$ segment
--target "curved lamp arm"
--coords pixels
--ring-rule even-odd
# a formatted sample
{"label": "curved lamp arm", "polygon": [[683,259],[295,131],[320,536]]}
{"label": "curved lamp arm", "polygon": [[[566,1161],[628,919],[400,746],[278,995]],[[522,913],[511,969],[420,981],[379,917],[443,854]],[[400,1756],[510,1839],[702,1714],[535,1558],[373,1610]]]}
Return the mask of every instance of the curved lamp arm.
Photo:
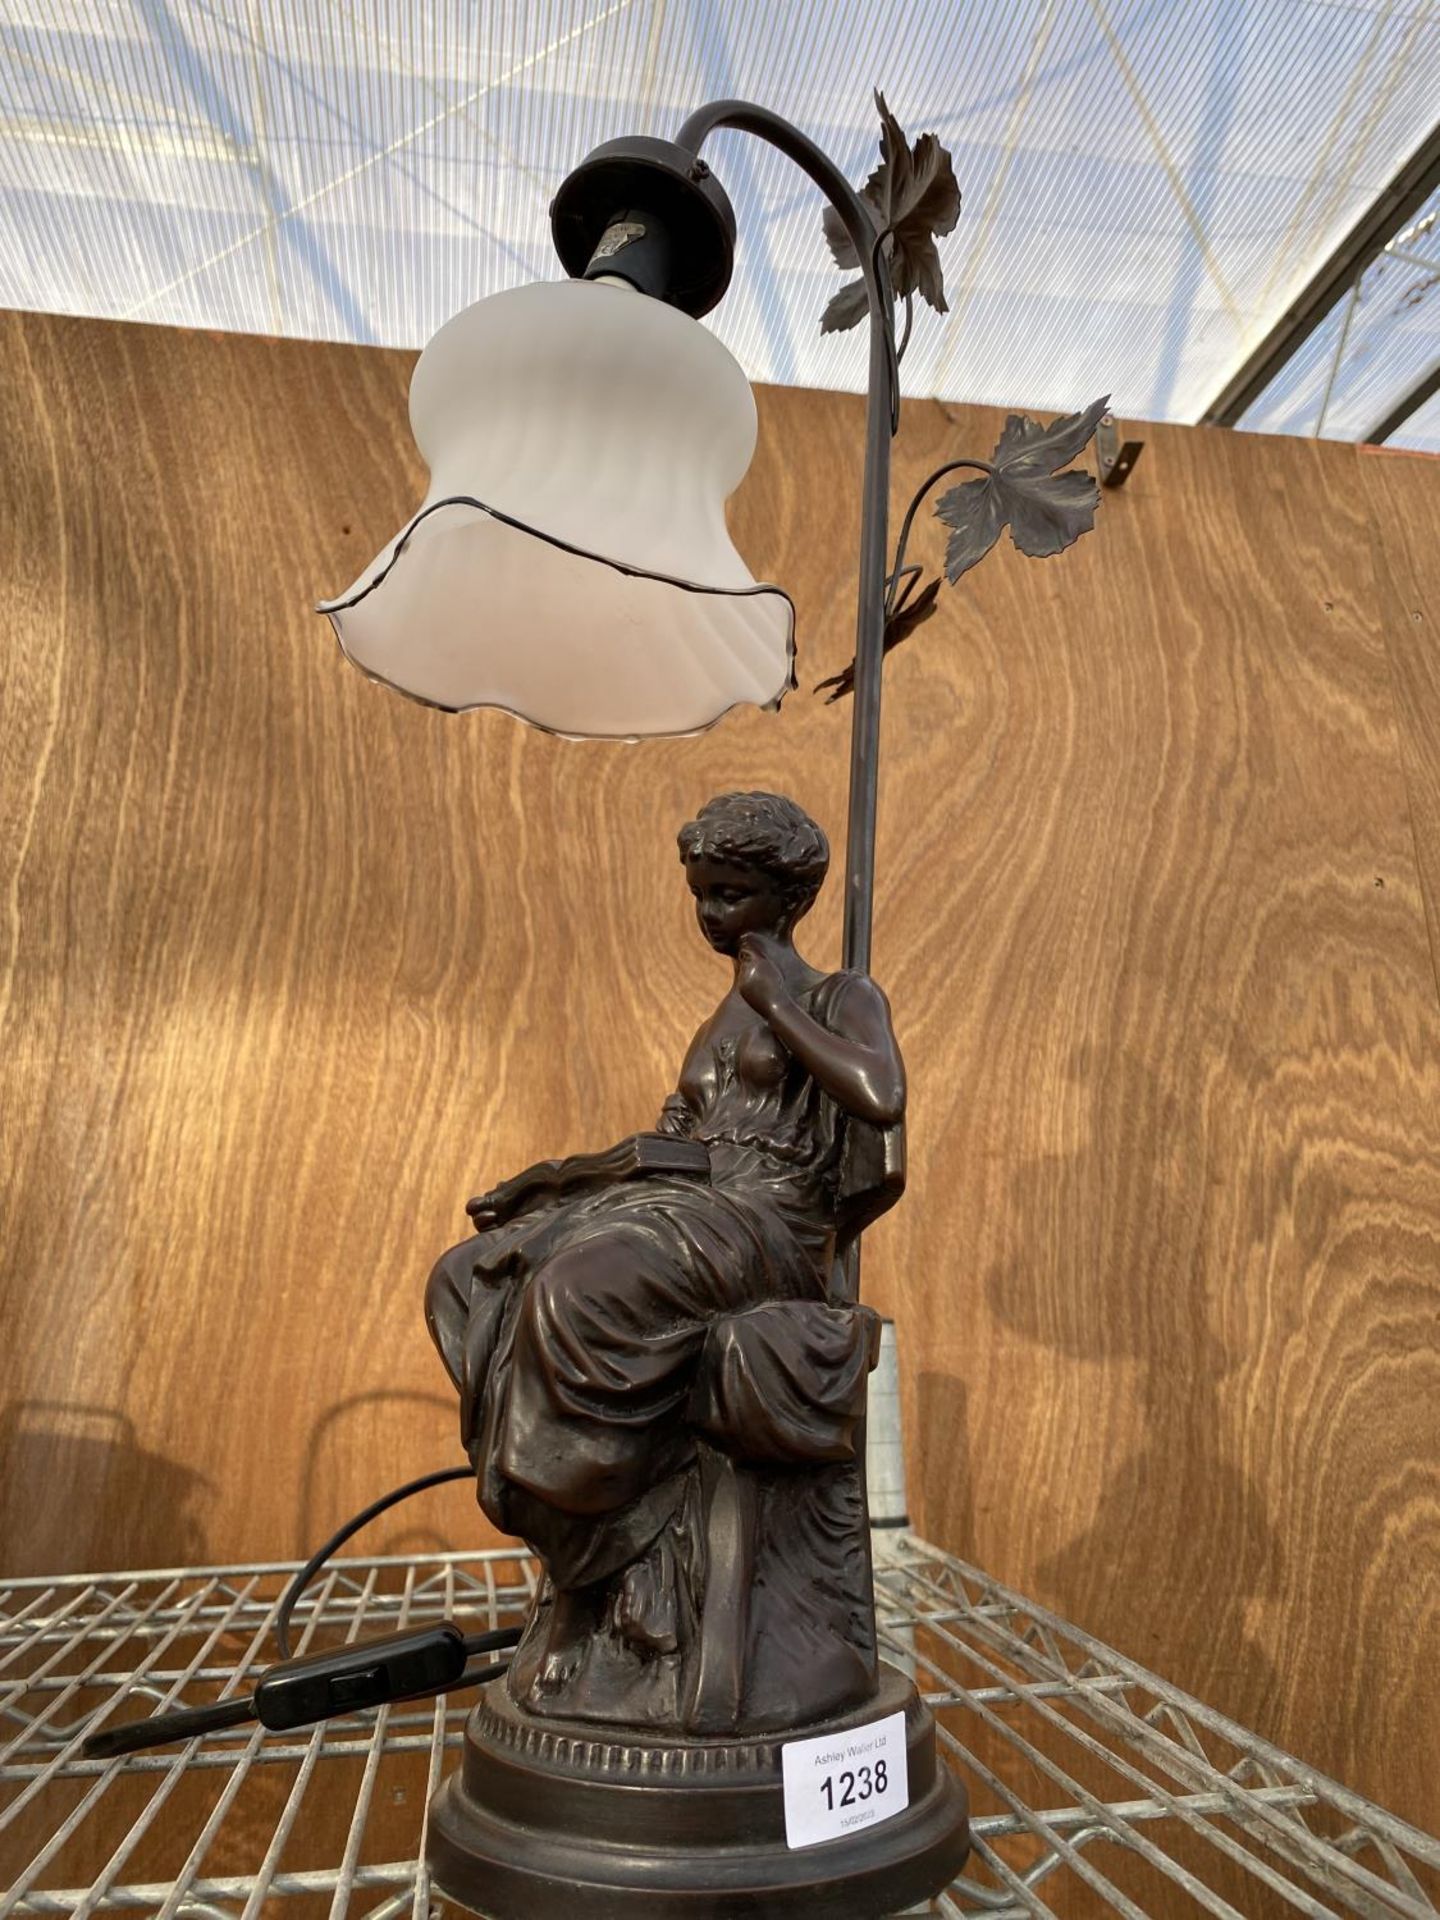
{"label": "curved lamp arm", "polygon": [[779,149],[809,176],[829,200],[854,244],[869,295],[870,337],[866,442],[862,500],[844,910],[843,965],[858,971],[870,970],[881,692],[887,570],[890,440],[899,425],[899,391],[890,278],[881,234],[856,191],[831,159],[802,131],[772,111],[745,101],[725,100],[706,105],[687,117],[674,142],[695,155],[710,133],[723,127],[754,134]]}
{"label": "curved lamp arm", "polygon": [[805,172],[827,197],[854,246],[870,299],[872,344],[877,330],[883,330],[887,361],[887,382],[892,436],[898,431],[900,403],[897,356],[893,327],[894,298],[883,247],[888,230],[878,229],[864,202],[838,167],[808,135],[776,112],[752,103],[733,99],[710,103],[691,114],[677,133],[674,144],[697,156],[708,134],[722,127],[750,133],[776,147]]}

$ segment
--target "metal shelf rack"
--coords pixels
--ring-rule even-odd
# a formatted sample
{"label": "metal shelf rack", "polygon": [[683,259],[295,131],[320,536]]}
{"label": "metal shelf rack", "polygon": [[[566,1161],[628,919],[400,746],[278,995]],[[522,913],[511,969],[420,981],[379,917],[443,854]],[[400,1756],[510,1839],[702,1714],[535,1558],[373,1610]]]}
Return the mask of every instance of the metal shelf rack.
{"label": "metal shelf rack", "polygon": [[[291,1562],[0,1581],[0,1885],[0,1916],[139,1912],[173,1920],[258,1920],[258,1916],[430,1916],[444,1912],[418,1862],[427,1800],[459,1745],[466,1699],[390,1708],[282,1738],[244,1727],[120,1762],[84,1761],[83,1733],[109,1719],[231,1695],[274,1658],[274,1616]],[[967,1872],[931,1910],[1009,1920],[1032,1915],[1361,1915],[1371,1920],[1440,1915],[1440,1844],[1196,1701],[1078,1629],[906,1531],[876,1532],[878,1599],[887,1658],[908,1666],[936,1709],[946,1753],[971,1784],[975,1846]],[[477,1627],[515,1620],[534,1594],[536,1568],[521,1552],[504,1551],[333,1562],[303,1618],[309,1648],[454,1614]]]}

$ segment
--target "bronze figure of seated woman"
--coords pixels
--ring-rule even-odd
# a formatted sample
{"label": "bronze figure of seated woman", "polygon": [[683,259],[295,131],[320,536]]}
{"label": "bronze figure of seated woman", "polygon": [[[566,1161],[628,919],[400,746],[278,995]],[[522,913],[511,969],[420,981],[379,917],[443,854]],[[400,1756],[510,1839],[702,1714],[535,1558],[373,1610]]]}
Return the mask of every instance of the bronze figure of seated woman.
{"label": "bronze figure of seated woman", "polygon": [[693,1734],[793,1726],[864,1704],[876,1688],[876,1659],[863,1486],[853,1444],[878,1336],[875,1315],[846,1296],[843,1253],[863,1225],[897,1198],[903,1183],[904,1071],[884,993],[864,974],[818,972],[797,953],[792,934],[821,886],[830,857],[824,833],[793,801],[758,792],[712,799],[678,836],[701,932],[734,966],[733,984],[693,1039],[657,1129],[597,1155],[540,1164],[470,1204],[475,1233],[438,1262],[426,1292],[429,1327],[461,1399],[461,1426],[486,1514],[537,1552],[547,1577],[508,1678],[514,1700],[531,1714]]}

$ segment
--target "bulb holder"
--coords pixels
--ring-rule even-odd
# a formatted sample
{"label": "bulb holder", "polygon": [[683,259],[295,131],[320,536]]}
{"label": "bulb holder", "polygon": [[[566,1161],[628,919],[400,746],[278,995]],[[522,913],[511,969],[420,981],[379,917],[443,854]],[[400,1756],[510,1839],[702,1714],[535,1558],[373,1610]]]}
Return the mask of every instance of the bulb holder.
{"label": "bulb holder", "polygon": [[703,159],[675,143],[647,136],[627,136],[596,147],[565,179],[550,205],[552,235],[560,260],[571,278],[616,276],[697,319],[712,310],[726,291],[733,271],[736,223],[728,196]]}
{"label": "bulb holder", "polygon": [[586,280],[621,279],[635,290],[663,300],[671,281],[672,253],[668,233],[657,217],[641,209],[630,209],[618,215],[605,231],[583,275]]}

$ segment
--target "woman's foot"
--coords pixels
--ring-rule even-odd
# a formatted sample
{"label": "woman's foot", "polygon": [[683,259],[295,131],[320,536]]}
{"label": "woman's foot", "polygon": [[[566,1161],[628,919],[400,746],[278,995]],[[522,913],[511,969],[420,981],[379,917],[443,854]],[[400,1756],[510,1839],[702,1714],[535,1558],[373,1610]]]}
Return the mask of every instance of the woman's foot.
{"label": "woman's foot", "polygon": [[679,1615],[676,1559],[664,1534],[643,1557],[626,1568],[619,1581],[613,1608],[614,1628],[627,1643],[639,1651],[649,1655],[675,1653],[679,1643]]}

